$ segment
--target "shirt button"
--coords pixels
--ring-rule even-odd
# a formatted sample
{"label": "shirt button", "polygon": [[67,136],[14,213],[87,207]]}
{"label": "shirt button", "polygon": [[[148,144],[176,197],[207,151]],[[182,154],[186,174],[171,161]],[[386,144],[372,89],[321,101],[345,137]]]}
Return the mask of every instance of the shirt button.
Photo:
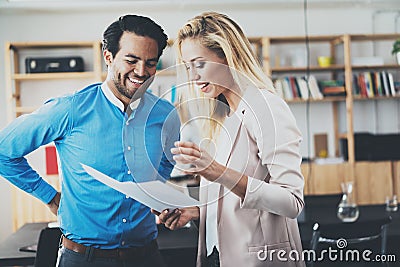
{"label": "shirt button", "polygon": [[130,176],[131,172],[130,169],[129,171],[128,169],[127,174],[129,174]]}
{"label": "shirt button", "polygon": [[128,199],[130,197],[127,195],[124,197]]}
{"label": "shirt button", "polygon": [[128,120],[125,124],[128,126],[129,124]]}
{"label": "shirt button", "polygon": [[126,223],[128,221],[124,218],[122,219],[123,223]]}
{"label": "shirt button", "polygon": [[122,240],[121,245],[125,245],[125,241],[123,241]]}
{"label": "shirt button", "polygon": [[131,150],[131,146],[129,146],[126,148],[130,151]]}

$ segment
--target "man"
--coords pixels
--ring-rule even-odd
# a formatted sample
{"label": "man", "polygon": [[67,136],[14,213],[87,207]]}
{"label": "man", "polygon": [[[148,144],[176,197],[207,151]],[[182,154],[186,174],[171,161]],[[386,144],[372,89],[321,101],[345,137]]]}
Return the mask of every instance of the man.
{"label": "man", "polygon": [[[171,158],[170,149],[179,138],[179,118],[172,105],[166,101],[160,99],[146,91],[156,71],[156,65],[167,43],[167,37],[162,28],[149,18],[133,15],[126,15],[111,24],[103,33],[103,55],[108,68],[107,80],[101,84],[93,84],[71,95],[50,100],[42,107],[31,114],[19,117],[0,133],[0,174],[15,185],[48,204],[52,212],[57,214],[63,235],[59,253],[58,263],[60,267],[69,266],[164,266],[156,243],[157,231],[154,216],[146,206],[97,181],[83,170],[81,163],[88,165],[120,181],[140,181],[168,178],[173,166]],[[29,165],[24,156],[39,147],[54,140],[60,158],[62,178],[62,193],[58,192],[41,178]]]}

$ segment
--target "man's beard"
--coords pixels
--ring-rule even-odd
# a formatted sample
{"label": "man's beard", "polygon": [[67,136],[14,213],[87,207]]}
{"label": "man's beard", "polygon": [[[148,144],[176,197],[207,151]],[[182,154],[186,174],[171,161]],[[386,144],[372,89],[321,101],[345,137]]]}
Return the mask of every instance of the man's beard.
{"label": "man's beard", "polygon": [[[132,91],[128,90],[126,86],[124,86],[121,79],[121,75],[118,75],[118,77],[114,79],[113,80],[114,84],[118,91],[120,93],[124,96],[130,99],[131,99],[134,94],[136,91],[137,90]],[[124,78],[127,79],[129,78]]]}

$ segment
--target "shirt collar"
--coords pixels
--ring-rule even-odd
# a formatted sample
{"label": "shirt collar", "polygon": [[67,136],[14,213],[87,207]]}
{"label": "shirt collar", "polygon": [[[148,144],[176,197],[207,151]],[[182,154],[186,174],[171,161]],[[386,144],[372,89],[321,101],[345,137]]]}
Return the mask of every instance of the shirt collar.
{"label": "shirt collar", "polygon": [[[107,82],[103,82],[101,86],[101,88],[106,97],[110,102],[116,106],[123,112],[124,112],[124,106],[122,102],[116,97],[106,83]],[[134,101],[129,104],[131,109],[133,110],[137,108],[140,102],[141,98],[138,99]]]}
{"label": "shirt collar", "polygon": [[133,110],[137,108],[140,102],[141,98],[139,98],[129,104],[131,109]]}
{"label": "shirt collar", "polygon": [[101,86],[101,88],[104,94],[109,101],[116,106],[123,112],[124,112],[124,106],[122,102],[116,97],[106,83],[107,82],[103,82]]}

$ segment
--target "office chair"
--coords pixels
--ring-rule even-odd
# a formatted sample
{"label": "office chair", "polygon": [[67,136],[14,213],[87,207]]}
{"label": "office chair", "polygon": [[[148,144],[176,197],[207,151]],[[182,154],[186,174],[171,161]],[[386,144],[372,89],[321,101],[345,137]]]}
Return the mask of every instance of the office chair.
{"label": "office chair", "polygon": [[[367,256],[372,258],[379,253],[381,255],[385,255],[387,246],[387,228],[392,219],[390,216],[384,218],[361,221],[357,221],[352,223],[337,223],[321,224],[317,222],[313,225],[313,232],[310,244],[311,250],[316,252],[317,258],[322,248],[321,244],[326,244],[324,248],[328,245],[329,247],[338,251],[336,255],[340,256],[340,250],[343,250],[342,258],[344,262],[338,264],[344,264],[343,266],[347,266],[351,264],[352,256],[350,250],[359,252],[360,259],[362,259],[362,252],[367,249],[373,251],[373,254]],[[380,240],[379,251],[374,251],[372,245],[376,246],[376,243],[370,242],[374,240]],[[307,265],[313,267],[315,262],[311,260]],[[381,262],[382,266],[388,266],[389,263]],[[361,261],[360,266],[364,266],[366,263]],[[328,265],[324,261],[323,266]],[[339,263],[333,263],[335,266]],[[376,266],[376,261],[373,266]],[[345,254],[347,250],[349,253]]]}
{"label": "office chair", "polygon": [[36,256],[34,264],[34,267],[54,267],[56,264],[58,253],[59,243],[61,235],[61,231],[58,227],[54,228],[48,228],[48,227],[41,230],[38,241]]}

